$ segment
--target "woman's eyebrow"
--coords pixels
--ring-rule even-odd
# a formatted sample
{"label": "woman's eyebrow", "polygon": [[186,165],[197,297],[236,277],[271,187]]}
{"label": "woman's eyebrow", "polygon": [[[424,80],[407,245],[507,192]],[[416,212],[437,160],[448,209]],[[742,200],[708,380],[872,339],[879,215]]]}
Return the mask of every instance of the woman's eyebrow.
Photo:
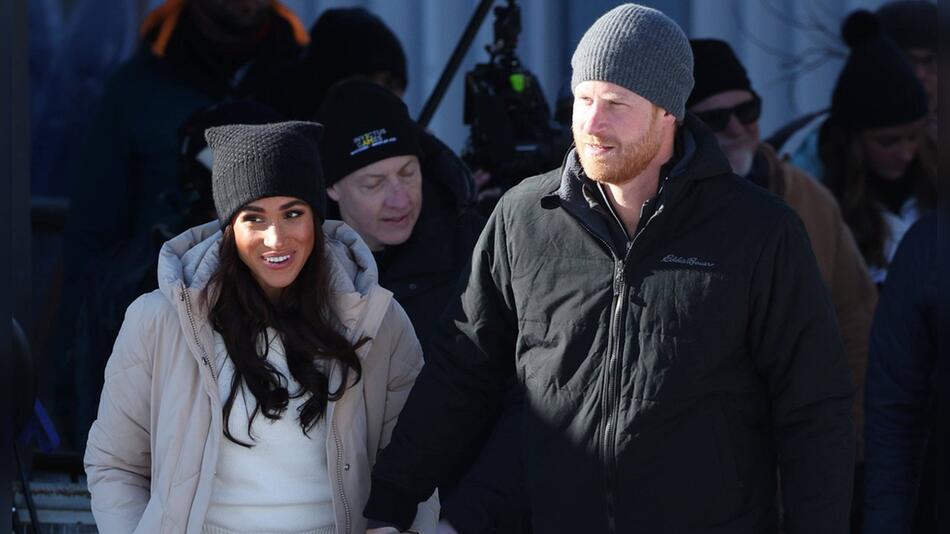
{"label": "woman's eyebrow", "polygon": [[282,205],[279,209],[281,210],[285,210],[291,207],[293,207],[297,205],[304,205],[305,203],[304,201],[297,199],[296,199]]}

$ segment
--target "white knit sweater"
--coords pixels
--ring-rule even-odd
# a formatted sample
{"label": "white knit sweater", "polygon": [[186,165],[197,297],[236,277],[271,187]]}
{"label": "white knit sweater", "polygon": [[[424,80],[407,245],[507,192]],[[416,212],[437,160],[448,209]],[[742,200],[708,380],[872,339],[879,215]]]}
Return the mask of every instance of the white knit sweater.
{"label": "white knit sweater", "polygon": [[[236,396],[229,418],[229,431],[237,440],[254,445],[250,448],[242,447],[226,438],[222,440],[204,532],[208,534],[252,533],[335,534],[331,484],[327,470],[326,445],[326,424],[323,419],[305,435],[300,428],[298,410],[310,396],[291,398],[282,419],[273,422],[259,413],[254,419],[250,437],[247,430],[248,418],[255,405],[255,399],[248,389],[242,388]],[[223,403],[229,392],[235,370],[221,336],[215,331],[215,351],[219,393]],[[287,379],[288,389],[292,396],[301,388],[289,372],[282,344],[274,331],[269,329],[270,349],[266,359]]]}

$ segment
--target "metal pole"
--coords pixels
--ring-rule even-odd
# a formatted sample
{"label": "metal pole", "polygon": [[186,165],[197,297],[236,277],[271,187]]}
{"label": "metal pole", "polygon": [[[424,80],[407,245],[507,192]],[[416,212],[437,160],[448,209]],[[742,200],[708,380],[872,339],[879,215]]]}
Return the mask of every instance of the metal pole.
{"label": "metal pole", "polygon": [[18,447],[14,439],[13,448],[24,497],[27,507],[31,523],[31,531],[38,534],[41,530],[36,507],[32,494],[26,470]]}
{"label": "metal pole", "polygon": [[469,22],[432,93],[425,104],[417,122],[424,128],[428,125],[446,92],[451,81],[494,2],[494,0],[481,0],[472,18]]}

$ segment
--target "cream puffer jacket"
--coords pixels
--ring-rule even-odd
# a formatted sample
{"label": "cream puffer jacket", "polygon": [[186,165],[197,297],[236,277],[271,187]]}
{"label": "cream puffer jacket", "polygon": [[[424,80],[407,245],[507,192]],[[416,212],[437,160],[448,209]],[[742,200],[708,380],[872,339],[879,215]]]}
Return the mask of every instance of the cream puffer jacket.
{"label": "cream puffer jacket", "polygon": [[[105,383],[96,420],[91,428],[84,460],[95,519],[102,533],[200,533],[207,512],[220,443],[223,438],[222,405],[211,364],[213,334],[201,293],[218,263],[219,225],[216,221],[190,230],[164,244],[158,266],[159,289],[137,299],[128,310],[105,372]],[[408,317],[389,292],[377,285],[377,270],[371,252],[352,229],[337,220],[324,223],[335,310],[348,340],[372,339],[358,350],[362,366],[361,381],[347,388],[340,401],[328,403],[327,462],[334,493],[333,505],[338,534],[363,534],[366,524],[361,512],[369,496],[371,470],[379,451],[388,443],[393,427],[423,362],[421,350]],[[439,510],[437,494],[421,505],[413,529],[422,533],[435,532]],[[335,391],[343,377],[338,367],[330,370],[330,388]]]}

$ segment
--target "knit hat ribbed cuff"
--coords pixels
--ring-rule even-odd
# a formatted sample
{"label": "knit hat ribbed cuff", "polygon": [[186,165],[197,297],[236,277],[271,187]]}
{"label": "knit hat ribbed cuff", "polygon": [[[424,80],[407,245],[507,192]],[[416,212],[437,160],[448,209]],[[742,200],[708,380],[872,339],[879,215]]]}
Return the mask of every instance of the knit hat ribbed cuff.
{"label": "knit hat ribbed cuff", "polygon": [[318,148],[323,127],[318,123],[299,121],[259,125],[230,125],[206,129],[205,135],[213,154],[212,185],[215,206],[221,226],[226,226],[240,209],[249,203],[262,198],[278,196],[296,197],[308,203],[321,221],[326,217],[326,205],[322,169]]}
{"label": "knit hat ribbed cuff", "polygon": [[693,57],[688,40],[680,27],[665,15],[656,10],[635,4],[624,4],[613,9],[598,19],[586,32],[579,43],[571,61],[573,71],[571,85],[573,91],[579,83],[592,80],[603,81],[619,85],[639,95],[682,120],[685,115],[685,104],[693,86]]}

